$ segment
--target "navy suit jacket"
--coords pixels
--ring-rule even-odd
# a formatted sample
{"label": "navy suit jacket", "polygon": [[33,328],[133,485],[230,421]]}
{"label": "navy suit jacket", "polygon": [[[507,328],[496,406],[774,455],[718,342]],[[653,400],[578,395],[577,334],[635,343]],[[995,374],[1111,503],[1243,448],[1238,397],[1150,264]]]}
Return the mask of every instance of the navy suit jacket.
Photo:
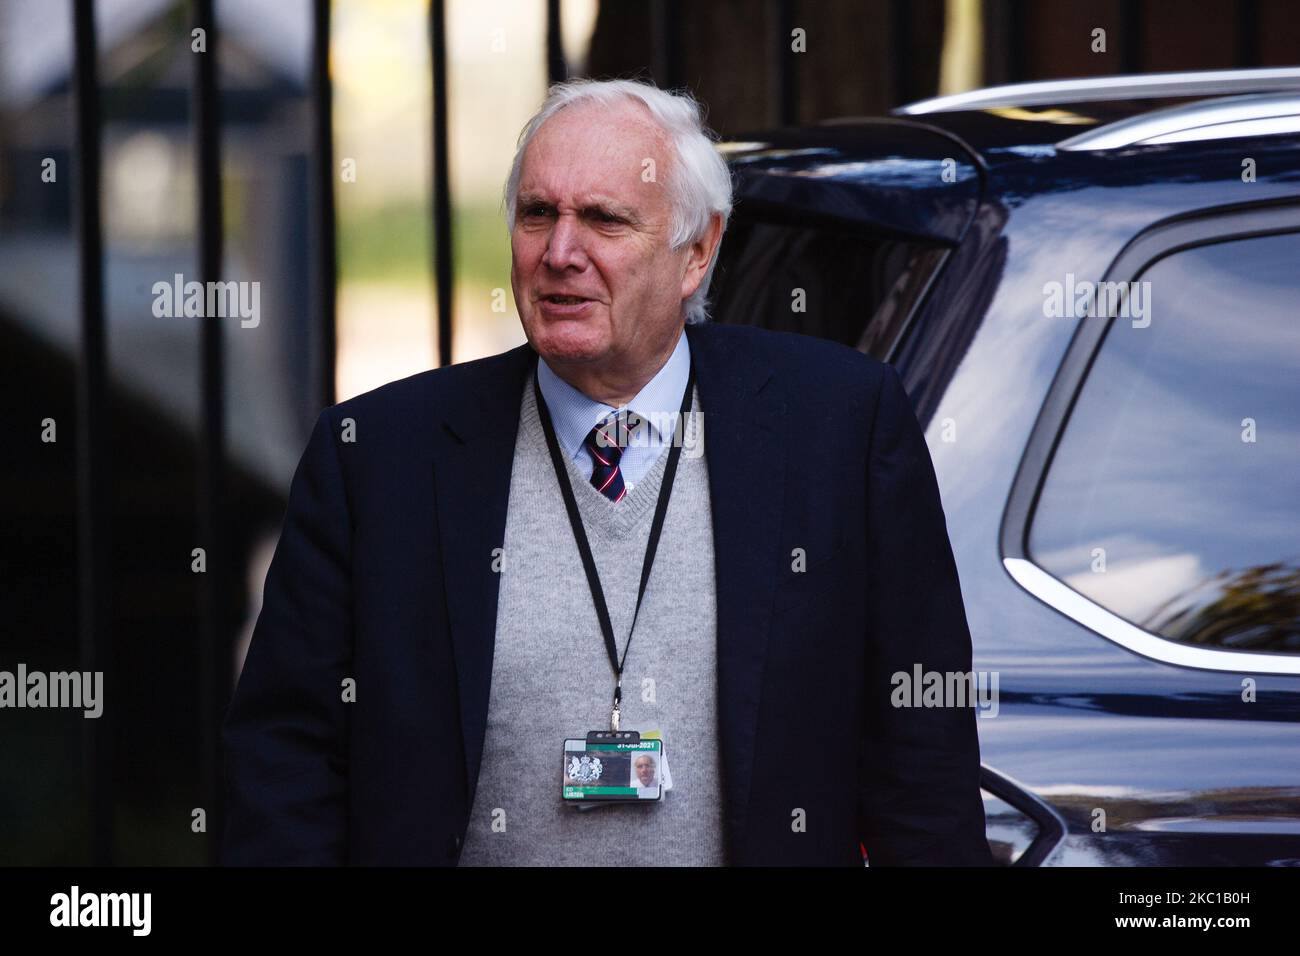
{"label": "navy suit jacket", "polygon": [[[971,670],[970,638],[931,458],[895,370],[844,346],[797,334],[707,324],[685,326],[697,372],[716,549],[718,699],[726,848],[731,864],[861,865],[864,844],[871,864],[991,864],[980,792],[976,714],[971,708],[893,708],[891,674]],[[223,860],[230,864],[455,865],[468,821],[484,746],[498,594],[493,550],[502,546],[522,390],[534,353],[527,344],[501,354],[418,374],[326,409],[320,416],[292,482],[283,530],[266,579],[263,605],[223,730],[228,788]]]}

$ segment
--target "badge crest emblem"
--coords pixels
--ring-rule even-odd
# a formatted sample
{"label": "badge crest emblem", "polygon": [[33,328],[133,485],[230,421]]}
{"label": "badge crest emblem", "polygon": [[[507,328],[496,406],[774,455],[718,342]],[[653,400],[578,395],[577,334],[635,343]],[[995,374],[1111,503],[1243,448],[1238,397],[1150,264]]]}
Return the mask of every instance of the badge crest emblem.
{"label": "badge crest emblem", "polygon": [[595,758],[584,754],[580,757],[576,756],[570,758],[567,774],[570,779],[583,783],[590,783],[599,779],[603,771],[603,767],[599,758]]}

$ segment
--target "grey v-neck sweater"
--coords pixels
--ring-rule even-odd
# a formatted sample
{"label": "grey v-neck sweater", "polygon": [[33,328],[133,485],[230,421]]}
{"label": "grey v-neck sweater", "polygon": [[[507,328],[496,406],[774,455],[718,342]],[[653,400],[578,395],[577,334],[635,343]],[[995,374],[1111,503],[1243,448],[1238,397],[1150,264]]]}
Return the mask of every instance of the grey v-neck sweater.
{"label": "grey v-neck sweater", "polygon": [[[563,739],[608,727],[614,679],[594,605],[545,442],[530,375],[525,384],[510,487],[484,754],[460,865],[722,865],[725,861],[716,685],[716,594],[711,512],[706,461],[697,440],[699,422],[691,417],[656,557],[625,663],[621,729],[661,730],[673,787],[658,803],[606,805],[581,811],[560,801]],[[566,457],[566,466],[604,590],[620,654],[627,642],[651,523],[668,456],[665,448],[644,478],[616,505],[597,492]],[[695,388],[695,408],[706,421]]]}

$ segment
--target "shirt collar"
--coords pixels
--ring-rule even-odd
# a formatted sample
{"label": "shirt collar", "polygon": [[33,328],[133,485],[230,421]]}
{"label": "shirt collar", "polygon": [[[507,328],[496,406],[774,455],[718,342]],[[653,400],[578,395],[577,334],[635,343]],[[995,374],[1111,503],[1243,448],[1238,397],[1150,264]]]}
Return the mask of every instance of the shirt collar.
{"label": "shirt collar", "polygon": [[[559,377],[539,355],[537,378],[559,442],[570,459],[578,456],[586,437],[594,426],[618,409],[592,399]],[[663,444],[669,436],[663,435],[664,425],[670,430],[676,420],[668,416],[678,414],[689,373],[690,359],[688,337],[682,329],[675,349],[661,368],[625,407],[646,419],[651,431],[651,444]]]}

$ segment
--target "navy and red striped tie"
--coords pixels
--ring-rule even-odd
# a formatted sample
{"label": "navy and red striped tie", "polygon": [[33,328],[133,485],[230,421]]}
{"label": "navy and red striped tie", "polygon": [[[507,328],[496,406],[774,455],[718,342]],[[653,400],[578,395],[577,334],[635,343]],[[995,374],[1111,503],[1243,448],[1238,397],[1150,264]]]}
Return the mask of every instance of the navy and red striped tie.
{"label": "navy and red striped tie", "polygon": [[593,461],[593,469],[590,481],[594,487],[616,504],[625,496],[626,490],[619,464],[623,451],[628,446],[630,433],[627,418],[615,412],[594,427],[584,440],[584,444]]}

